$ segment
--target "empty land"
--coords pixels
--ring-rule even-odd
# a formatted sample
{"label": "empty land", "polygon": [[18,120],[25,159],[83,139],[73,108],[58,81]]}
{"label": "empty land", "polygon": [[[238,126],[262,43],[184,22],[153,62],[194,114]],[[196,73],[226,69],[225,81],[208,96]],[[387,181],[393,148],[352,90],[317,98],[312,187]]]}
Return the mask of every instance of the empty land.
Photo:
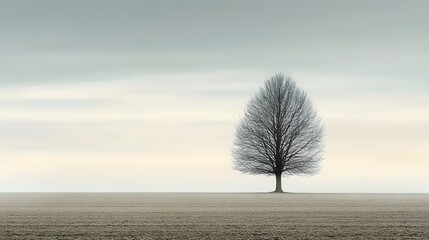
{"label": "empty land", "polygon": [[347,238],[352,239],[429,239],[429,194],[313,194],[221,193],[0,193],[0,239],[313,239]]}

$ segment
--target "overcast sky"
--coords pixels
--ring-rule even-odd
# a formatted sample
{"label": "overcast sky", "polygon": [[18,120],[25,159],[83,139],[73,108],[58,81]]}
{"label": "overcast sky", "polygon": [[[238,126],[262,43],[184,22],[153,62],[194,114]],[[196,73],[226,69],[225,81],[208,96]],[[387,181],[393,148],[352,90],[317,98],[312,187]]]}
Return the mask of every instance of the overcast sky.
{"label": "overcast sky", "polygon": [[292,76],[300,87],[307,91],[324,122],[326,130],[325,157],[320,174],[312,177],[291,177],[283,179],[285,191],[311,192],[429,192],[429,3],[425,1],[125,1],[0,1],[0,191],[269,191],[274,189],[275,177],[245,175],[232,170],[231,149],[235,127],[248,101],[268,77],[279,72]]}

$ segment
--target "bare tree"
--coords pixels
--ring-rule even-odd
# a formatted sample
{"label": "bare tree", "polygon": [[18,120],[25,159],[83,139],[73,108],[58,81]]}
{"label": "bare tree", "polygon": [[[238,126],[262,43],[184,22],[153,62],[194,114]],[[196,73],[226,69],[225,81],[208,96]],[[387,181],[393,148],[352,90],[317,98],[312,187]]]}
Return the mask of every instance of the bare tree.
{"label": "bare tree", "polygon": [[286,77],[282,74],[277,74],[266,81],[264,85],[249,102],[241,121],[237,126],[232,152],[234,160],[234,168],[245,173],[253,174],[276,175],[276,188],[274,192],[283,192],[281,182],[281,175],[312,175],[318,172],[320,162],[322,158],[323,138],[323,125],[305,92],[297,87],[294,81],[290,77]]}

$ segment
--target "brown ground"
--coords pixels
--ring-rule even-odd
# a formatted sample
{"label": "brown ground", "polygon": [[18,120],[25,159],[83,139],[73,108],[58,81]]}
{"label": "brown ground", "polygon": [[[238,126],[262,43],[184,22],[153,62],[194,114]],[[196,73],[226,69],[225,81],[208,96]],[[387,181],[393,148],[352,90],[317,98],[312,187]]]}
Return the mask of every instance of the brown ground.
{"label": "brown ground", "polygon": [[429,194],[412,195],[390,194],[275,194],[257,193],[253,194],[213,193],[41,193],[15,194],[0,192],[0,239],[330,239],[335,238],[346,239],[429,239]]}

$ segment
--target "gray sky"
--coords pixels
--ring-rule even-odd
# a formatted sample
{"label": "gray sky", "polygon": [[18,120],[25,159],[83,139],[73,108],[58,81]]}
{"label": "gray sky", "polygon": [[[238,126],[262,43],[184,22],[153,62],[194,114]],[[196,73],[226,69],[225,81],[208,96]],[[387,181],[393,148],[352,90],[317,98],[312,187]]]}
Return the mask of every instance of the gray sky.
{"label": "gray sky", "polygon": [[336,192],[429,192],[429,137],[429,53],[429,4],[425,1],[82,1],[0,1],[0,191],[267,191],[272,189],[275,178],[243,175],[232,170],[230,153],[235,125],[251,96],[270,75],[279,72],[289,74],[309,93],[326,126],[326,147],[323,168],[319,175],[309,178],[287,177],[284,186],[289,191]]}

